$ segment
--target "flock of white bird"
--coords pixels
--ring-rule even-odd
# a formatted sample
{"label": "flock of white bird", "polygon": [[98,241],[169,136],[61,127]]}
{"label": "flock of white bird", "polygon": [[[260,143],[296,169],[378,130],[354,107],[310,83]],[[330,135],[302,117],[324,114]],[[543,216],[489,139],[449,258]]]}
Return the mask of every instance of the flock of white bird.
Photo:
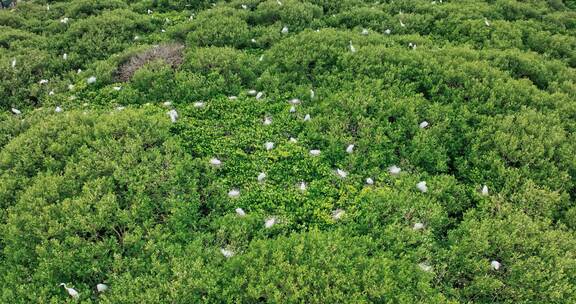
{"label": "flock of white bird", "polygon": [[[267,230],[280,222],[277,217],[272,216],[265,219],[264,226]],[[73,288],[69,287],[64,283],[60,284],[72,298],[79,299],[80,295],[78,291]],[[172,123],[176,123],[179,117],[178,112],[173,108],[166,112]],[[342,219],[346,212],[341,209],[332,210],[332,218],[336,221]],[[428,187],[426,181],[420,181],[414,187],[422,193],[428,193]],[[296,106],[301,104],[301,99],[295,98],[288,101],[291,106],[289,112],[296,113]],[[402,170],[398,166],[394,165],[388,167],[388,173],[393,176],[398,176]],[[221,248],[220,251],[223,256],[227,258],[232,258],[235,254],[233,250],[229,248]],[[264,97],[264,93],[254,90],[249,90],[247,94],[254,97],[258,100]],[[228,196],[233,199],[240,197],[240,189],[234,188],[228,192]],[[424,262],[417,264],[421,270],[428,272],[432,272],[432,267],[428,263]],[[348,178],[348,172],[338,168],[335,171],[337,176],[343,179]],[[222,161],[216,158],[210,158],[209,163],[216,168],[222,166]],[[108,288],[107,284],[100,283],[95,286],[98,293],[105,292]],[[493,259],[490,264],[490,268],[496,271],[500,269],[501,263]],[[416,222],[413,226],[413,230],[421,230],[425,229],[425,224],[421,222]],[[264,182],[267,176],[265,172],[260,172],[257,177],[257,181],[260,183]],[[301,181],[297,186],[299,190],[303,192],[307,190],[307,182]],[[266,142],[263,147],[268,151],[272,150],[275,146],[275,142]],[[246,212],[241,208],[236,208],[235,211],[238,217],[246,217]],[[484,184],[480,192],[482,196],[489,196],[488,186]],[[322,152],[316,148],[308,151],[311,156],[319,156]],[[94,75],[85,80],[88,85],[95,84],[97,79]],[[346,153],[351,154],[354,152],[355,144],[350,144],[345,149]],[[263,125],[267,126],[272,124],[272,117],[266,116],[263,121]],[[353,53],[358,52],[352,41],[349,41],[349,51]],[[196,102],[192,105],[196,108],[201,108],[205,106],[205,102]],[[419,125],[420,128],[424,129],[431,125],[426,121],[422,121]],[[12,113],[16,115],[21,115],[22,113],[18,108],[11,108]],[[367,185],[374,185],[374,180],[369,176],[365,181]],[[281,34],[288,34],[289,30],[288,26],[283,26],[281,30]],[[303,121],[307,122],[311,120],[310,114],[305,114]],[[46,78],[39,81],[39,85],[45,85],[49,82]],[[62,107],[58,106],[54,110],[57,114],[63,111]],[[369,35],[369,30],[364,28],[361,32],[362,35]],[[59,21],[64,24],[68,23],[69,18],[65,17]],[[15,58],[11,62],[11,67],[16,68],[17,62]],[[416,44],[411,42],[407,45],[412,49],[416,49]],[[311,99],[315,99],[315,94],[314,90],[310,90],[310,95]],[[399,22],[401,27],[406,27],[406,24],[400,18]],[[487,18],[484,18],[485,25],[489,27],[491,25]],[[172,107],[171,102],[164,102],[163,105],[167,107]],[[391,35],[391,29],[385,29],[384,34]],[[68,53],[62,55],[63,60],[68,60]],[[70,91],[74,89],[74,85],[70,84],[68,87]],[[230,96],[229,100],[236,100],[237,96]],[[298,140],[291,137],[290,142],[294,143]],[[125,107],[119,106],[116,110],[123,110]],[[120,91],[121,87],[114,87],[114,90]],[[153,14],[152,10],[148,9],[146,13]],[[242,9],[248,9],[247,5],[242,5]],[[282,5],[281,1],[277,0],[278,5]],[[263,54],[259,60],[263,61]],[[51,90],[50,95],[55,94]],[[51,9],[48,4],[47,10]],[[251,42],[256,42],[254,38]],[[82,72],[79,68],[78,73]],[[138,36],[133,39],[137,40]],[[433,4],[437,3],[433,0]]]}

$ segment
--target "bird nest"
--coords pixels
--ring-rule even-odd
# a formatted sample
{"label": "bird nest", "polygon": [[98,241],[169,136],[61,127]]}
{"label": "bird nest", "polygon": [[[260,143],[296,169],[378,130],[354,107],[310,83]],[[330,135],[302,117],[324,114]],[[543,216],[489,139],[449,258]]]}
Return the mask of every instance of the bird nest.
{"label": "bird nest", "polygon": [[126,82],[132,78],[135,72],[148,63],[153,61],[160,60],[171,66],[173,68],[177,68],[183,63],[183,51],[184,47],[183,45],[174,43],[175,44],[167,44],[154,46],[154,47],[131,57],[125,62],[121,64],[116,72],[116,77],[118,81]]}

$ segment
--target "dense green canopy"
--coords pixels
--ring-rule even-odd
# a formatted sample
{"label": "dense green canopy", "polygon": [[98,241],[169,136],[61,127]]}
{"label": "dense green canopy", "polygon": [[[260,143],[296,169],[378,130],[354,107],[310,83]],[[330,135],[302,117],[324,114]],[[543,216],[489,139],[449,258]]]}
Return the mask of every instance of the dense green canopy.
{"label": "dense green canopy", "polygon": [[[393,1],[273,0],[196,1],[186,0],[83,0],[53,1],[19,1],[14,8],[0,9],[0,303],[576,303],[576,2],[563,0],[397,0]],[[60,282],[80,293],[73,299]],[[95,288],[99,282],[109,287],[102,293]]]}

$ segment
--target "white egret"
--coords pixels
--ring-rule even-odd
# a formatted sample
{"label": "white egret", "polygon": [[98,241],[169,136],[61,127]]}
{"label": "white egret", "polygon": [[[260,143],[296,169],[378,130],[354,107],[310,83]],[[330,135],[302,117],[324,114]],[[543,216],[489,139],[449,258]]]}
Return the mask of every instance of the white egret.
{"label": "white egret", "polygon": [[219,159],[215,158],[211,158],[209,162],[211,165],[217,167],[221,165],[222,163]]}
{"label": "white egret", "polygon": [[266,142],[264,146],[265,146],[265,149],[269,151],[273,149],[274,147],[274,143],[272,142]]}
{"label": "white egret", "polygon": [[272,124],[272,119],[269,117],[265,117],[263,123],[263,125],[267,126]]}
{"label": "white egret", "polygon": [[168,111],[168,113],[167,113],[170,118],[173,124],[174,123],[176,122],[178,118],[178,114],[176,110],[172,109],[173,110]]}
{"label": "white egret", "polygon": [[120,106],[116,107],[116,109],[117,111],[121,111],[125,109],[125,107],[123,106]]}
{"label": "white egret", "polygon": [[294,98],[290,100],[289,99],[289,103],[292,105],[299,105],[301,102],[301,100],[297,98]]}
{"label": "white egret", "polygon": [[63,60],[67,60],[68,56],[67,52],[66,54],[65,52],[62,56]]}
{"label": "white egret", "polygon": [[239,190],[235,188],[233,189],[228,192],[228,196],[231,198],[238,198],[240,195],[240,190]]}
{"label": "white egret", "polygon": [[245,211],[241,208],[236,208],[235,211],[238,216],[242,217],[246,216],[246,215]]}
{"label": "white egret", "polygon": [[248,90],[247,94],[251,96],[255,96],[257,95],[257,91],[253,89],[249,90]]}
{"label": "white egret", "polygon": [[203,102],[194,102],[193,105],[195,108],[203,108],[205,105],[205,103]]}
{"label": "white egret", "polygon": [[418,183],[417,182],[416,187],[420,192],[425,193],[428,191],[428,188],[425,181],[422,181]]}
{"label": "white egret", "polygon": [[15,108],[11,108],[12,113],[16,115],[20,115],[21,113],[21,111]]}
{"label": "white egret", "polygon": [[83,70],[79,68],[78,70],[77,68],[77,74],[80,74],[82,71]]}
{"label": "white egret", "polygon": [[400,168],[395,165],[388,167],[388,171],[391,175],[395,176],[397,175],[401,172],[401,168]]}
{"label": "white egret", "polygon": [[295,106],[291,106],[290,110],[288,111],[291,113],[295,113],[296,111],[296,107]]}
{"label": "white egret", "polygon": [[419,125],[419,127],[423,129],[428,127],[429,125],[430,124],[426,121],[422,121]]}
{"label": "white egret", "polygon": [[256,96],[257,101],[258,100],[262,98],[263,96],[263,92],[258,92]]}
{"label": "white egret", "polygon": [[345,171],[340,169],[337,169],[336,172],[338,175],[339,176],[342,178],[346,178],[348,175],[349,174]]}
{"label": "white egret", "polygon": [[233,257],[234,256],[234,252],[228,249],[221,248],[220,251],[223,255],[224,257],[229,258]]}
{"label": "white egret", "polygon": [[52,90],[51,90],[48,95],[51,96],[55,94],[56,93]]}
{"label": "white egret", "polygon": [[431,266],[424,262],[420,263],[418,265],[420,269],[426,272],[431,272],[432,270],[432,266]]}
{"label": "white egret", "polygon": [[310,121],[311,119],[311,118],[310,114],[306,114],[304,118],[305,123],[306,121]]}
{"label": "white egret", "polygon": [[69,84],[68,86],[68,90],[72,91],[73,89],[74,91],[75,86],[73,84]]}
{"label": "white egret", "polygon": [[356,49],[352,43],[352,41],[349,41],[349,48],[352,53],[355,53],[356,51]]}
{"label": "white egret", "polygon": [[133,39],[134,41],[135,39],[135,41],[140,39],[141,38],[137,35],[135,35]]}
{"label": "white egret", "polygon": [[152,10],[148,9],[147,12],[148,15],[152,14],[154,12]]}
{"label": "white egret", "polygon": [[248,9],[247,5],[243,4],[242,3],[241,7],[246,10],[247,9]]}
{"label": "white egret", "polygon": [[487,186],[488,185],[484,185],[482,188],[481,192],[482,196],[488,196],[489,194],[489,190]]}
{"label": "white egret", "polygon": [[119,91],[123,88],[120,86],[115,86],[112,88],[116,91]]}
{"label": "white egret", "polygon": [[96,81],[97,80],[95,76],[92,76],[87,79],[87,84],[94,84]]}
{"label": "white egret", "polygon": [[390,35],[391,34],[391,30],[389,29],[387,29],[383,32],[387,35]]}
{"label": "white egret", "polygon": [[266,178],[267,177],[266,173],[262,172],[257,176],[258,183],[259,182],[263,182]]}
{"label": "white egret", "polygon": [[237,96],[229,96],[229,100],[237,100]]}
{"label": "white egret", "polygon": [[288,34],[289,30],[287,26],[284,26],[281,31],[282,34]]}
{"label": "white egret", "polygon": [[173,104],[171,103],[173,102],[167,101],[163,103],[163,106],[168,107],[169,107]]}
{"label": "white egret", "polygon": [[373,179],[369,177],[370,178],[366,178],[366,184],[371,185],[375,184],[374,183],[374,180]]}
{"label": "white egret", "polygon": [[277,0],[277,4],[281,6],[282,6],[282,2],[279,0]]}
{"label": "white egret", "polygon": [[319,156],[321,153],[321,151],[316,149],[311,150],[309,151],[310,155],[315,156]]}
{"label": "white egret", "polygon": [[252,43],[256,43],[257,42],[255,38],[252,38],[251,41]]}
{"label": "white egret", "polygon": [[264,55],[261,55],[259,58],[259,60],[260,62],[264,60]]}
{"label": "white egret", "polygon": [[491,25],[487,18],[484,18],[484,24],[488,27],[492,26]]}
{"label": "white egret", "polygon": [[350,154],[353,153],[354,148],[355,146],[354,144],[350,144],[346,149],[346,152]]}
{"label": "white egret", "polygon": [[400,22],[401,27],[405,27],[405,25],[402,21],[401,19]]}
{"label": "white egret", "polygon": [[59,106],[58,105],[55,109],[55,112],[58,113],[62,112],[64,110]]}
{"label": "white egret", "polygon": [[425,228],[425,225],[422,223],[420,222],[418,222],[413,225],[413,230],[421,230]]}
{"label": "white egret", "polygon": [[274,217],[270,217],[265,220],[265,224],[264,225],[266,229],[270,228],[276,224],[277,219]]}
{"label": "white egret", "polygon": [[292,143],[297,143],[298,141],[296,138],[292,137],[290,137],[289,142]]}
{"label": "white egret", "polygon": [[16,67],[16,59],[13,59],[11,63],[11,67],[14,68]]}
{"label": "white egret", "polygon": [[39,83],[41,85],[49,83],[48,82],[48,80],[44,79],[40,80]]}
{"label": "white egret", "polygon": [[96,288],[99,293],[100,293],[104,292],[108,290],[108,286],[106,284],[100,283],[96,285]]}
{"label": "white egret", "polygon": [[299,185],[299,190],[302,191],[302,192],[307,190],[307,185],[303,180]]}
{"label": "white egret", "polygon": [[369,33],[369,31],[368,30],[364,28],[361,33],[363,35],[368,35]]}
{"label": "white egret", "polygon": [[63,286],[67,292],[71,297],[75,299],[79,299],[80,295],[74,288],[66,287],[68,286],[64,283],[62,283],[58,286]]}
{"label": "white egret", "polygon": [[493,260],[492,262],[491,260],[490,266],[491,264],[491,269],[494,270],[499,270],[500,266],[501,268],[501,263],[495,260]]}
{"label": "white egret", "polygon": [[345,213],[345,211],[341,209],[337,209],[332,212],[332,216],[333,220],[338,220],[342,218],[342,217]]}
{"label": "white egret", "polygon": [[312,88],[310,91],[310,99],[314,99],[315,97],[315,92]]}

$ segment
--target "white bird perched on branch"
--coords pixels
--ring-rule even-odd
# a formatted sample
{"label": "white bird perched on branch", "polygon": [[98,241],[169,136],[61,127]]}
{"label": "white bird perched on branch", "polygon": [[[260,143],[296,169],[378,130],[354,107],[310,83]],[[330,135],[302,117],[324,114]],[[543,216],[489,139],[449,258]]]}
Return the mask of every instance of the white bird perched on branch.
{"label": "white bird perched on branch", "polygon": [[21,111],[15,108],[11,108],[12,113],[16,115],[20,115],[21,113]]}
{"label": "white bird perched on branch", "polygon": [[40,80],[39,83],[41,85],[49,83],[48,82],[48,80],[44,79]]}
{"label": "white bird perched on branch", "polygon": [[267,117],[264,118],[263,125],[267,126],[272,124],[272,120],[271,118],[267,116]]}
{"label": "white bird perched on branch", "polygon": [[262,55],[259,57],[259,61],[262,62],[264,59],[264,55]]}
{"label": "white bird perched on branch", "polygon": [[369,31],[368,30],[364,28],[361,33],[363,35],[368,35],[369,33]]}
{"label": "white bird perched on branch", "polygon": [[492,26],[491,25],[487,18],[484,18],[484,24],[488,27]]}
{"label": "white bird perched on branch", "polygon": [[482,196],[488,196],[489,194],[489,190],[487,186],[488,185],[484,185],[481,190],[481,191]]}
{"label": "white bird perched on branch", "polygon": [[319,156],[321,153],[321,151],[317,149],[314,149],[309,151],[310,155],[315,156]]}
{"label": "white bird perched on branch", "polygon": [[67,52],[66,54],[65,52],[62,56],[63,60],[67,60],[68,56]]}
{"label": "white bird perched on branch", "polygon": [[256,95],[256,99],[258,100],[262,98],[264,93],[262,92],[258,92]]}
{"label": "white bird perched on branch", "polygon": [[425,181],[422,181],[418,183],[417,182],[416,187],[420,192],[425,193],[428,191],[428,188]]}
{"label": "white bird perched on branch", "polygon": [[274,217],[270,217],[266,219],[265,222],[264,226],[268,229],[272,227],[276,224],[277,219]]}
{"label": "white bird perched on branch", "polygon": [[119,91],[123,88],[120,86],[115,86],[112,88],[116,91]]}
{"label": "white bird perched on branch", "polygon": [[397,175],[401,172],[401,168],[400,168],[395,165],[388,167],[388,171],[391,175],[395,176]]}
{"label": "white bird perched on branch", "polygon": [[58,113],[62,112],[64,110],[59,106],[58,105],[55,109],[55,112]]}
{"label": "white bird perched on branch", "polygon": [[60,22],[64,24],[67,24],[69,20],[69,18],[67,17],[65,17],[61,19]]}
{"label": "white bird perched on branch", "polygon": [[152,10],[148,9],[147,12],[148,15],[152,14],[154,12]]}
{"label": "white bird perched on branch", "polygon": [[332,212],[332,216],[333,220],[338,220],[342,218],[342,217],[345,213],[345,211],[341,209],[337,209]]}
{"label": "white bird perched on branch", "polygon": [[291,113],[295,113],[296,111],[296,107],[295,106],[291,106],[290,110],[288,111]]}
{"label": "white bird perched on branch", "polygon": [[304,118],[305,123],[306,122],[311,120],[311,118],[310,114],[306,114]]}
{"label": "white bird perched on branch", "polygon": [[292,137],[290,137],[289,142],[292,143],[297,143],[298,141],[296,138]]}
{"label": "white bird perched on branch", "polygon": [[266,173],[262,172],[257,176],[258,183],[259,182],[263,182],[266,178],[267,177]]}
{"label": "white bird perched on branch", "polygon": [[205,103],[203,102],[194,102],[193,105],[195,108],[203,108],[205,105]]}
{"label": "white bird perched on branch", "polygon": [[228,192],[228,196],[231,198],[236,198],[240,196],[240,191],[237,189],[233,189]]}
{"label": "white bird perched on branch", "polygon": [[269,151],[273,149],[274,147],[274,143],[272,142],[266,142],[264,146],[265,146],[265,149]]}
{"label": "white bird perched on branch", "polygon": [[373,179],[369,177],[370,178],[366,178],[366,184],[371,185],[375,184],[374,183],[374,180]]}
{"label": "white bird perched on branch", "polygon": [[87,79],[87,84],[94,84],[96,81],[97,80],[95,76],[92,76]]}
{"label": "white bird perched on branch", "polygon": [[248,6],[244,4],[242,4],[241,7],[246,10],[247,8],[248,10]]}
{"label": "white bird perched on branch", "polygon": [[252,89],[250,90],[248,90],[247,94],[251,96],[256,96],[258,92],[256,90]]}
{"label": "white bird perched on branch", "polygon": [[281,31],[282,34],[287,34],[289,31],[288,27],[286,26],[284,26]]}
{"label": "white bird perched on branch", "polygon": [[353,153],[355,145],[354,144],[350,144],[346,149],[346,152],[350,154]]}
{"label": "white bird perched on branch", "polygon": [[169,107],[173,104],[171,103],[173,102],[167,101],[163,103],[163,106],[168,107]]}
{"label": "white bird perched on branch", "polygon": [[349,42],[349,48],[352,53],[355,53],[356,51],[356,49],[352,43],[351,39]]}
{"label": "white bird perched on branch", "polygon": [[429,125],[430,124],[426,121],[422,121],[419,125],[419,127],[423,129],[428,127]]}
{"label": "white bird perched on branch", "polygon": [[64,283],[62,283],[58,286],[63,286],[69,295],[70,296],[75,299],[79,299],[80,295],[74,288],[66,287],[68,286]]}
{"label": "white bird perched on branch", "polygon": [[170,118],[172,123],[175,123],[176,122],[178,118],[178,114],[176,110],[172,109],[173,110],[168,111],[168,113],[167,113]]}
{"label": "white bird perched on branch", "polygon": [[391,30],[389,29],[387,29],[383,32],[387,35],[390,35],[391,34]]}
{"label": "white bird perched on branch", "polygon": [[228,96],[229,100],[237,100],[237,96],[229,96],[229,98]]}
{"label": "white bird perched on branch", "polygon": [[348,175],[349,174],[345,171],[340,169],[337,169],[336,172],[338,175],[339,176],[342,178],[346,178]]}
{"label": "white bird perched on branch", "polygon": [[289,103],[292,105],[299,105],[301,102],[301,100],[297,98],[294,98],[290,100],[289,99]]}
{"label": "white bird perched on branch", "polygon": [[246,216],[246,215],[245,211],[241,208],[236,208],[235,211],[238,216],[242,217]]}
{"label": "white bird perched on branch", "polygon": [[108,290],[108,286],[106,284],[100,283],[96,285],[96,288],[99,293],[100,293],[104,292]]}
{"label": "white bird perched on branch", "polygon": [[495,260],[492,260],[490,266],[491,264],[491,269],[494,270],[499,270],[500,266],[501,268],[501,263]]}
{"label": "white bird perched on branch", "polygon": [[299,185],[299,190],[302,191],[302,192],[307,190],[307,185],[303,180]]}
{"label": "white bird perched on branch", "polygon": [[425,225],[423,223],[419,222],[418,222],[414,224],[413,229],[414,230],[421,230],[425,228]]}
{"label": "white bird perched on branch", "polygon": [[16,59],[13,59],[11,63],[11,67],[14,68],[16,67],[16,63],[17,63]]}
{"label": "white bird perched on branch", "polygon": [[405,25],[401,19],[400,22],[401,27],[405,27]]}
{"label": "white bird perched on branch", "polygon": [[426,272],[431,272],[432,270],[432,266],[431,266],[424,262],[420,263],[418,265],[420,269]]}
{"label": "white bird perched on branch", "polygon": [[220,251],[223,255],[224,257],[229,258],[233,257],[234,256],[234,252],[228,249],[221,248]]}

